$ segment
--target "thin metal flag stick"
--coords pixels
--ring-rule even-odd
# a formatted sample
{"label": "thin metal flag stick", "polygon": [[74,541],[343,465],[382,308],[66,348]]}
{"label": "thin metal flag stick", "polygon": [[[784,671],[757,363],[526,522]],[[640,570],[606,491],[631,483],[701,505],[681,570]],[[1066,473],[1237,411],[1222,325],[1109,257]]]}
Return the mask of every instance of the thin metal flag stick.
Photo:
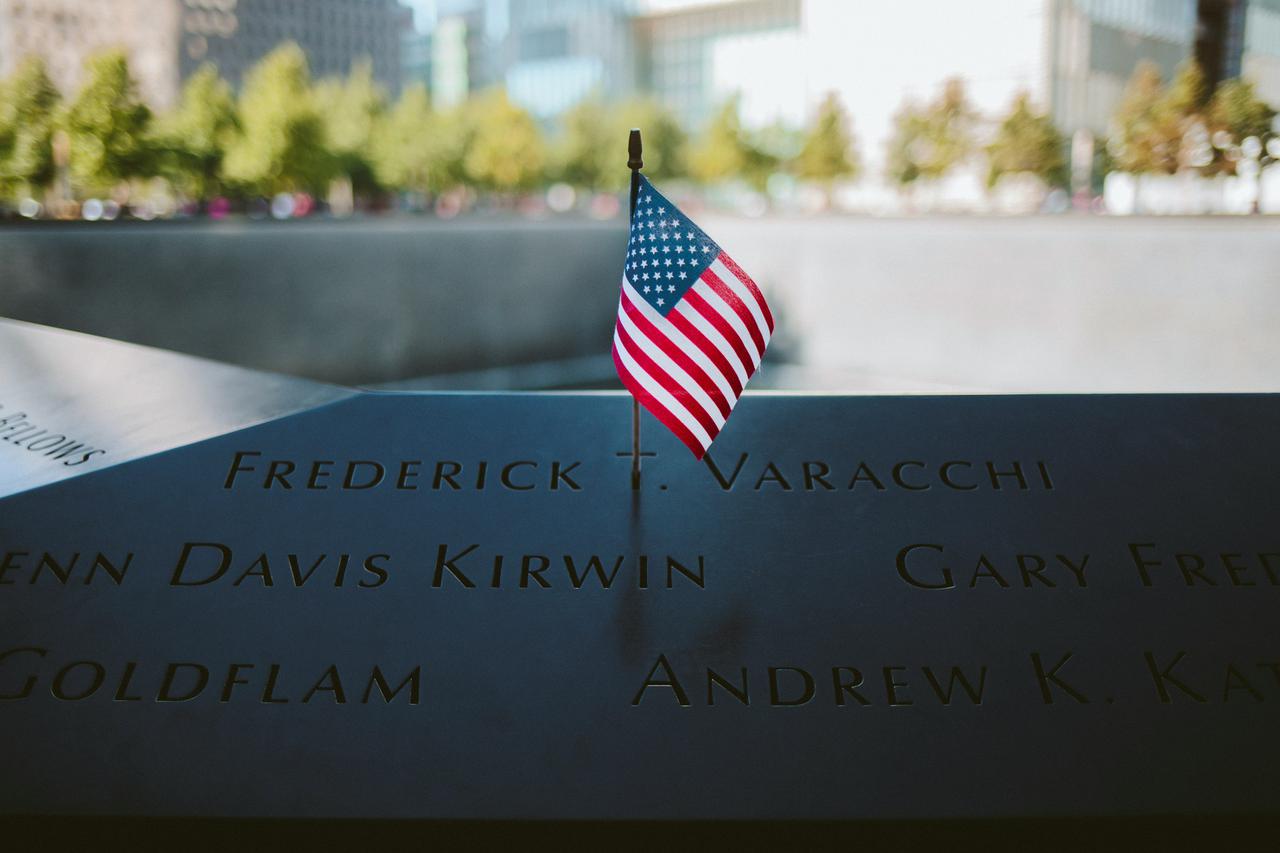
{"label": "thin metal flag stick", "polygon": [[[628,150],[628,167],[631,171],[630,194],[630,204],[629,208],[630,218],[634,219],[637,205],[640,185],[640,171],[643,167],[641,131],[637,128],[632,128],[629,133]],[[640,461],[640,405],[638,399],[633,396],[632,429],[632,455],[631,488],[639,491],[641,474]]]}

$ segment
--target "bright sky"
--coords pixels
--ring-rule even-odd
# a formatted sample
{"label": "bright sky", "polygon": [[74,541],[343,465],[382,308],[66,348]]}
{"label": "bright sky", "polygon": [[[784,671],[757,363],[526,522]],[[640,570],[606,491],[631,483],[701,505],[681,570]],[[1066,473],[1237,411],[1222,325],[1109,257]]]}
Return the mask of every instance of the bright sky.
{"label": "bright sky", "polygon": [[[931,99],[947,76],[959,75],[967,81],[971,97],[980,109],[991,115],[1005,110],[1014,92],[1025,87],[1038,99],[1044,93],[1046,0],[803,0],[803,32],[798,35],[770,33],[724,38],[712,51],[710,62],[714,88],[726,94],[736,89],[743,93],[744,118],[753,125],[779,118],[792,124],[803,122],[828,90],[838,90],[849,110],[864,158],[879,163],[894,115],[904,98]],[[417,13],[419,29],[434,17],[437,8],[443,13],[463,4],[458,0],[401,0]],[[730,0],[636,0],[644,11],[709,5]]]}
{"label": "bright sky", "polygon": [[985,112],[996,113],[1006,108],[1014,92],[1025,87],[1038,99],[1044,91],[1044,0],[914,0],[910,2],[869,2],[865,0],[807,0],[805,64],[809,104],[815,104],[826,90],[839,90],[852,117],[865,157],[879,162],[893,115],[907,96],[923,100],[933,97],[944,79],[957,74],[966,80],[972,100]]}
{"label": "bright sky", "polygon": [[[946,77],[963,76],[972,100],[986,114],[1002,113],[1017,90],[1026,89],[1041,100],[1045,89],[1045,0],[801,0],[804,17],[801,34],[769,33],[725,37],[714,46],[710,60],[713,87],[719,95],[741,91],[744,120],[756,126],[777,119],[793,124],[802,123],[828,90],[839,91],[853,120],[864,158],[880,163],[894,114],[907,96],[923,101],[933,97]],[[707,5],[728,0],[641,0],[647,11]]]}

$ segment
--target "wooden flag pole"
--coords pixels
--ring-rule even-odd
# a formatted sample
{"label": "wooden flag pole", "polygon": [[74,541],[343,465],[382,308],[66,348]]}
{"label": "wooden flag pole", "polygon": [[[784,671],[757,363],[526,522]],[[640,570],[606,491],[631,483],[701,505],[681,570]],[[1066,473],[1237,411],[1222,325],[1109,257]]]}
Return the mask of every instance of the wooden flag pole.
{"label": "wooden flag pole", "polygon": [[[641,131],[637,128],[632,128],[629,133],[628,150],[628,167],[631,171],[630,192],[630,219],[634,219],[637,206],[640,184],[640,171],[643,167]],[[631,486],[633,490],[639,490],[641,473],[640,462],[640,406],[638,400],[633,395],[632,428],[632,457]]]}

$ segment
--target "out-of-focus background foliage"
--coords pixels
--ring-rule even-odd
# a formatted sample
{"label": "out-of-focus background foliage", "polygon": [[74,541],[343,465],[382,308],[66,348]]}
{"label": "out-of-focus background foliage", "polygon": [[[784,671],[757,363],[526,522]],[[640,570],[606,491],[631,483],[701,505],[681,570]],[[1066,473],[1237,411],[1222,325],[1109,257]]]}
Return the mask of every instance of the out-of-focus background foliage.
{"label": "out-of-focus background foliage", "polygon": [[[528,203],[562,212],[624,186],[617,150],[631,125],[646,130],[649,174],[737,210],[1063,210],[1071,203],[1122,212],[1144,211],[1140,188],[1157,197],[1144,207],[1195,213],[1280,209],[1280,186],[1263,172],[1280,153],[1273,100],[1280,92],[1280,4],[1259,0],[1035,0],[949,4],[967,26],[953,34],[951,71],[928,86],[882,73],[853,81],[824,64],[866,65],[854,54],[869,31],[907,55],[938,37],[917,38],[942,4],[916,2],[910,20],[869,4],[808,0],[731,0],[691,3],[626,0],[480,0],[403,5],[393,0],[0,0],[0,191],[7,209],[30,217],[99,218],[266,212],[260,200],[276,197],[275,216],[437,207],[447,215],[484,203],[507,204],[555,186],[552,195]],[[856,133],[862,88],[880,89],[873,141]],[[304,43],[312,46],[326,72],[314,75]],[[901,99],[889,116],[882,115],[886,92]],[[1166,197],[1228,195],[1214,203]],[[616,206],[598,199],[594,212],[613,216]],[[1109,199],[1102,193],[1109,175],[1118,176]],[[1041,30],[1030,46],[1028,18]],[[921,55],[916,65],[947,67]],[[983,53],[1006,50],[1004,63]]]}
{"label": "out-of-focus background foliage", "polygon": [[814,0],[0,0],[0,313],[336,381],[533,387],[607,384],[609,322],[624,238],[627,129],[644,129],[646,173],[711,231],[769,288],[784,322],[764,385],[879,390],[1155,390],[1274,387],[1279,231],[1267,213],[1280,213],[1280,0],[918,0],[893,4]]}

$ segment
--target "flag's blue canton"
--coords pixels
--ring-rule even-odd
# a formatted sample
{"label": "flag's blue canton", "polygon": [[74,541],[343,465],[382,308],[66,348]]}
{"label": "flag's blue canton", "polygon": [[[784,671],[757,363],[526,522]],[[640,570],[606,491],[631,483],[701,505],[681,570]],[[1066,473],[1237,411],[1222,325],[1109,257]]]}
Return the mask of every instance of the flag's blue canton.
{"label": "flag's blue canton", "polygon": [[720,247],[651,185],[647,179],[641,176],[637,207],[631,222],[631,231],[624,271],[633,288],[662,315],[666,316],[720,253]]}

